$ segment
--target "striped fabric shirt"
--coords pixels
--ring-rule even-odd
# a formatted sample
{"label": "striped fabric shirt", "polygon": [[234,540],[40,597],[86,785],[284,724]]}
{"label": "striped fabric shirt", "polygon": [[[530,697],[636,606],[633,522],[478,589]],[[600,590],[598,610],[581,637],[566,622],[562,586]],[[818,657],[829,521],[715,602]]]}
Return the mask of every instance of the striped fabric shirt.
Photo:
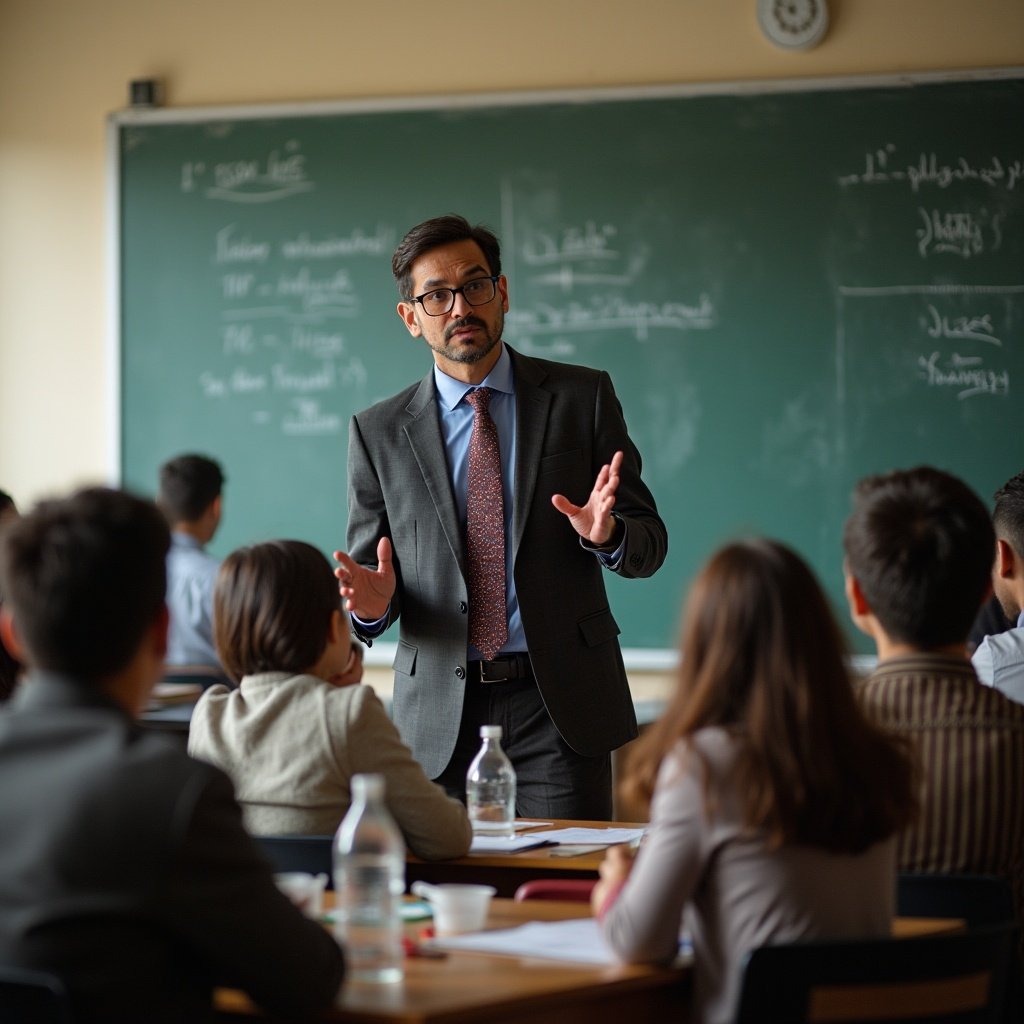
{"label": "striped fabric shirt", "polygon": [[857,689],[868,716],[890,731],[907,736],[917,749],[921,772],[921,809],[915,824],[900,837],[898,856],[900,871],[989,874],[1008,878],[1013,884],[1019,920],[1024,924],[1024,706],[979,683],[969,660],[922,653],[885,660]]}

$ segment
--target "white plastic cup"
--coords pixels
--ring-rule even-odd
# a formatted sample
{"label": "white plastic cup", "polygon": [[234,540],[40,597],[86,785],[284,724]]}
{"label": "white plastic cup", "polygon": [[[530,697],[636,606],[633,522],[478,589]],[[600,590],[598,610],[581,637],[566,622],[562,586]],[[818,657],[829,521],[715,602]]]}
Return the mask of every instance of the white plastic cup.
{"label": "white plastic cup", "polygon": [[482,930],[486,923],[491,899],[496,893],[496,888],[487,885],[447,883],[436,885],[418,881],[411,886],[411,893],[428,901],[432,910],[435,936],[441,937]]}
{"label": "white plastic cup", "polygon": [[314,919],[319,919],[323,911],[323,895],[328,879],[325,873],[315,875],[303,872],[284,872],[274,874],[274,880],[278,888],[307,916]]}

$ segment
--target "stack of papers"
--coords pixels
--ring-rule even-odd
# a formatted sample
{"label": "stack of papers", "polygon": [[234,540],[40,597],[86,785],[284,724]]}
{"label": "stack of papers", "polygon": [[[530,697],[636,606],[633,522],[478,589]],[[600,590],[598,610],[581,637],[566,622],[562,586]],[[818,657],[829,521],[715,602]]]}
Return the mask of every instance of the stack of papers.
{"label": "stack of papers", "polygon": [[606,966],[615,964],[617,960],[604,943],[595,920],[591,917],[553,922],[532,922],[514,928],[461,935],[430,940],[430,946],[456,951],[469,951],[503,955],[549,959]]}

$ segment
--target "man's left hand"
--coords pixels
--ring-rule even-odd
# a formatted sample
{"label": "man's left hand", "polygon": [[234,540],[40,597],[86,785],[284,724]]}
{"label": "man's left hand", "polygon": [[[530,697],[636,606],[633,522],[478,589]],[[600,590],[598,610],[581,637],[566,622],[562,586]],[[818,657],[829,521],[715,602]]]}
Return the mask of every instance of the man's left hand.
{"label": "man's left hand", "polygon": [[567,517],[575,530],[583,539],[598,547],[607,545],[614,533],[616,522],[611,514],[616,498],[616,492],[619,482],[619,472],[623,458],[623,451],[617,451],[609,464],[605,464],[600,470],[586,505],[578,506],[569,501],[563,494],[552,495],[552,505]]}

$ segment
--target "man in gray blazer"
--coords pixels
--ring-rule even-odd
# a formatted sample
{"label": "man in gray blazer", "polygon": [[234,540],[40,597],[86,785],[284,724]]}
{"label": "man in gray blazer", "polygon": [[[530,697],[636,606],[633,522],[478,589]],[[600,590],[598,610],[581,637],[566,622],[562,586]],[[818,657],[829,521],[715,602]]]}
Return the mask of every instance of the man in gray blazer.
{"label": "man in gray blazer", "polygon": [[[358,636],[368,644],[394,621],[400,622],[394,689],[394,720],[428,775],[464,799],[466,770],[480,747],[479,725],[498,724],[517,775],[519,816],[606,819],[612,815],[610,751],[638,735],[635,715],[602,573],[609,570],[627,578],[652,576],[667,556],[667,532],[641,474],[641,463],[607,372],[523,356],[501,341],[509,299],[496,236],[456,215],[429,220],[411,229],[393,254],[393,269],[401,298],[397,310],[411,336],[425,340],[435,364],[423,380],[352,418],[349,439],[347,551],[335,553],[341,590]],[[469,448],[474,414],[466,395],[485,386],[499,442],[503,499],[506,627],[496,654],[471,644],[466,525]]]}
{"label": "man in gray blazer", "polygon": [[0,822],[0,963],[49,971],[65,980],[77,1024],[112,1024],[213,1021],[212,989],[216,983],[241,987],[266,1008],[293,1020],[330,1005],[343,978],[344,962],[336,940],[316,922],[307,919],[276,889],[271,870],[246,832],[228,778],[218,769],[190,759],[174,739],[140,728],[135,720],[161,675],[169,622],[164,600],[169,530],[153,504],[117,491],[92,488],[60,501],[46,502],[0,533],[0,576],[5,596],[0,632],[29,668],[28,676],[0,717],[0,773],[5,780]]}

